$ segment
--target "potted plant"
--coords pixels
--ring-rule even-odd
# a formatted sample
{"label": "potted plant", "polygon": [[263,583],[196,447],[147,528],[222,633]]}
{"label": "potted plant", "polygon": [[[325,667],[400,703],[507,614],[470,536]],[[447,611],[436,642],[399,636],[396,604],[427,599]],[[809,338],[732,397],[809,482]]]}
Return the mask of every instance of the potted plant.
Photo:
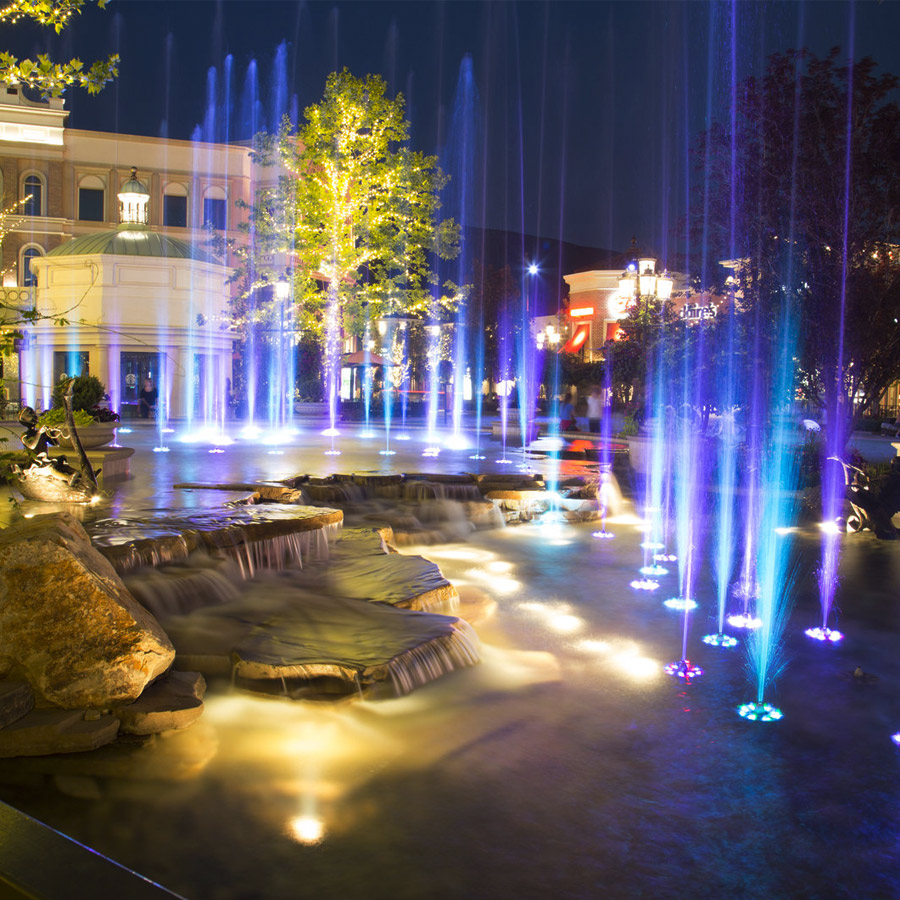
{"label": "potted plant", "polygon": [[[74,410],[75,424],[83,446],[85,450],[95,449],[106,445],[115,438],[114,423],[101,423],[89,413],[83,410]],[[65,410],[61,407],[56,407],[42,413],[38,420],[39,425],[44,425],[62,429],[63,433],[58,440],[59,446],[68,449],[74,449],[74,444],[66,434]]]}

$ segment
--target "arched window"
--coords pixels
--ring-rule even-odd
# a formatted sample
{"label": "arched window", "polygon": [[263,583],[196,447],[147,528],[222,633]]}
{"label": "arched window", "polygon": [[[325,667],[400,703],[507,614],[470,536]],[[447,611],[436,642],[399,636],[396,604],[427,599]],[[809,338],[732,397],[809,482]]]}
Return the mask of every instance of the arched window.
{"label": "arched window", "polygon": [[19,286],[32,287],[37,285],[37,274],[33,270],[31,266],[32,260],[36,257],[44,256],[42,248],[33,245],[23,248],[20,254],[19,277]]}
{"label": "arched window", "polygon": [[203,205],[203,226],[209,225],[218,230],[223,230],[227,229],[226,196],[224,188],[214,186],[207,189],[204,196]]}
{"label": "arched window", "polygon": [[188,199],[187,190],[183,184],[177,183],[170,183],[165,186],[163,200],[163,225],[171,227],[187,227],[188,219],[187,203]]}
{"label": "arched window", "polygon": [[23,184],[22,197],[25,201],[22,210],[24,215],[29,216],[43,216],[44,184],[42,176],[35,174],[29,174],[24,177]]}
{"label": "arched window", "polygon": [[105,218],[104,212],[105,190],[104,182],[98,176],[88,175],[82,177],[79,182],[78,193],[78,219],[84,221],[104,222]]}

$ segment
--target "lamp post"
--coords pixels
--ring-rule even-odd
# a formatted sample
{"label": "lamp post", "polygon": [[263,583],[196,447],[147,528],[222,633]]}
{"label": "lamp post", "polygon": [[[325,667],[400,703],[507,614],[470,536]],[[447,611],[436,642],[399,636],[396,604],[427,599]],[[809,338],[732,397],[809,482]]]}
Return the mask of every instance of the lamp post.
{"label": "lamp post", "polygon": [[628,265],[620,277],[618,295],[620,301],[639,305],[643,300],[645,317],[648,313],[650,300],[657,299],[664,303],[670,298],[675,283],[665,270],[661,275],[656,272],[657,259],[649,257],[640,257]]}

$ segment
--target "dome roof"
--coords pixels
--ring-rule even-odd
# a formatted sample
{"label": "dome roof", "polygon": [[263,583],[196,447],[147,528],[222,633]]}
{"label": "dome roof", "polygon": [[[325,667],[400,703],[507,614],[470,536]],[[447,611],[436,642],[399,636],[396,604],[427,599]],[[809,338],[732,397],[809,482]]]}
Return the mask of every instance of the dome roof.
{"label": "dome roof", "polygon": [[111,231],[82,235],[60,245],[47,253],[47,257],[91,255],[99,254],[182,259],[189,259],[217,265],[223,264],[211,255],[199,249],[190,243],[142,228],[130,226]]}

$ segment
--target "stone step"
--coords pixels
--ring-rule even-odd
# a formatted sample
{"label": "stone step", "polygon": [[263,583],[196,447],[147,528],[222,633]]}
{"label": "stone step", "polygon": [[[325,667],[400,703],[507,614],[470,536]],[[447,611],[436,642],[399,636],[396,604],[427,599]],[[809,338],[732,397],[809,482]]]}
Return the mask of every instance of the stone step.
{"label": "stone step", "polygon": [[120,730],[123,734],[146,735],[179,730],[189,727],[199,718],[203,710],[203,699],[206,689],[205,678],[198,672],[171,672],[148,687],[137,700],[129,704],[112,707],[112,713],[121,721]]}
{"label": "stone step", "polygon": [[34,694],[30,686],[25,681],[1,681],[0,686],[0,729],[4,728],[28,714],[34,708]]}
{"label": "stone step", "polygon": [[40,756],[61,753],[72,753],[92,750],[114,741],[119,730],[119,720],[110,714],[86,718],[86,710],[35,709],[15,722],[0,730],[0,758],[23,756]]}

